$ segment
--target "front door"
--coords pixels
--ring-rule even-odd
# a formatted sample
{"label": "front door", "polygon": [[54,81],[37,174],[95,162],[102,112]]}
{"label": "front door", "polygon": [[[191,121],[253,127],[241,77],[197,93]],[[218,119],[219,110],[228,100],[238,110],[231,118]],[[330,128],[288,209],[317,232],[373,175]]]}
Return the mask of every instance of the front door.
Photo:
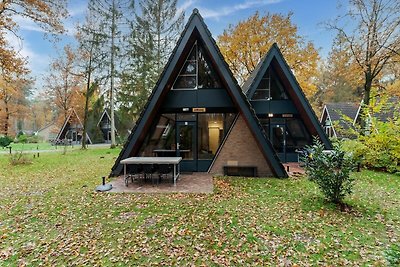
{"label": "front door", "polygon": [[282,162],[286,162],[286,126],[283,122],[283,124],[271,124],[270,140],[278,156]]}
{"label": "front door", "polygon": [[181,166],[181,171],[197,171],[197,161],[196,138],[196,122],[177,122],[177,139],[176,137],[177,143],[177,156],[182,157]]}

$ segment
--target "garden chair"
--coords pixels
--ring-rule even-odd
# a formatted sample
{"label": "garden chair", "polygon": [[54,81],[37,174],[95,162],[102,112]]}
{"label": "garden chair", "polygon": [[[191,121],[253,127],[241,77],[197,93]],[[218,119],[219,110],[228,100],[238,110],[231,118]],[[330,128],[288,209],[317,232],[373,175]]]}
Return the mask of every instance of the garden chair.
{"label": "garden chair", "polygon": [[172,178],[172,166],[169,164],[159,164],[158,166],[159,180],[160,182],[163,177],[168,178],[168,176],[170,173]]}
{"label": "garden chair", "polygon": [[157,170],[157,166],[153,164],[143,164],[143,171],[145,180],[149,178],[153,181],[153,175]]}
{"label": "garden chair", "polygon": [[130,164],[132,165],[127,165],[127,174],[128,174],[125,178],[125,185],[128,186],[129,180],[130,179],[133,184],[133,180],[140,179],[141,174],[143,173],[143,169],[141,165],[139,164]]}

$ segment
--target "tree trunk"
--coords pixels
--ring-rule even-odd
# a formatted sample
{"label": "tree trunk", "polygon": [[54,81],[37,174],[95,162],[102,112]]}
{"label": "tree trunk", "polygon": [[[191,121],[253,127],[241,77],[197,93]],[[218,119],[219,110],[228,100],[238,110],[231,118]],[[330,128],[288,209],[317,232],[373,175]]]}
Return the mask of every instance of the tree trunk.
{"label": "tree trunk", "polygon": [[361,131],[362,129],[361,135],[365,135],[368,128],[369,127],[367,117],[368,119],[369,114],[368,110],[370,102],[370,97],[372,85],[372,77],[371,73],[367,72],[365,74],[364,92],[363,103],[360,111],[361,113]]}
{"label": "tree trunk", "polygon": [[86,90],[85,101],[84,120],[83,125],[82,148],[82,149],[86,149],[87,147],[87,132],[88,112],[88,106],[89,100],[93,91],[90,87],[91,79],[92,68],[93,50],[94,44],[92,41],[91,45],[89,55],[88,69],[87,78]]}
{"label": "tree trunk", "polygon": [[[90,96],[90,88],[91,70],[90,70],[89,71],[87,81],[85,99],[85,106],[84,115],[83,130],[82,141],[81,146],[82,144],[82,149],[86,149],[87,147],[87,130],[88,112],[88,104]],[[91,58],[88,61],[91,62]],[[88,63],[90,64],[92,63]],[[89,68],[90,69],[90,66]]]}
{"label": "tree trunk", "polygon": [[4,135],[7,136],[8,136],[9,122],[10,114],[8,105],[8,101],[6,99],[4,100],[5,106],[5,110],[6,116],[4,126]]}
{"label": "tree trunk", "polygon": [[115,1],[113,0],[112,5],[112,10],[111,41],[111,66],[110,93],[110,104],[111,134],[111,148],[116,148],[115,131],[114,108],[114,93],[113,95],[114,87],[114,74],[115,76],[114,69],[114,57],[115,49],[114,44],[115,40],[115,29],[116,25],[115,18],[116,14]]}

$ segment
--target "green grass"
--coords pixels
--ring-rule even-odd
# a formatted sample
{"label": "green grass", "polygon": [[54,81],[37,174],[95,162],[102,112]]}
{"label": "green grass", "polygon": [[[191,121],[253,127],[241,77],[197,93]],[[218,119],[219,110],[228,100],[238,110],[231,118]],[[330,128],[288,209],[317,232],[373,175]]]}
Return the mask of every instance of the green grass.
{"label": "green grass", "polygon": [[[41,142],[43,143],[25,143],[27,144],[21,143],[12,143],[8,146],[12,147],[12,151],[26,151],[45,150],[55,150],[56,148],[60,150],[63,148],[59,146],[58,147],[54,146],[49,143],[45,142]],[[6,148],[4,149],[8,151],[8,149]]]}
{"label": "green grass", "polygon": [[400,176],[366,171],[354,174],[357,180],[353,195],[345,200],[353,209],[345,212],[339,211],[334,205],[326,203],[314,184],[304,179],[284,179],[214,178],[214,194],[117,194],[95,193],[93,188],[101,182],[100,177],[107,175],[120,150],[92,149],[87,151],[73,151],[63,155],[59,153],[44,153],[30,165],[10,166],[6,155],[0,155],[0,266],[13,266],[24,264],[29,266],[46,265],[98,265],[107,266],[196,265],[212,266],[223,265],[277,265],[281,264],[347,266],[362,265],[386,265],[385,254],[400,238]]}

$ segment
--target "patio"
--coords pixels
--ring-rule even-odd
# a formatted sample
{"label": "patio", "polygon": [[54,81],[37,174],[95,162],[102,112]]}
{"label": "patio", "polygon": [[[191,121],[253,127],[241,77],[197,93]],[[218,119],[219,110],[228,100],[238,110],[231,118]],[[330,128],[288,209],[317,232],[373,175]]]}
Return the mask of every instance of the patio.
{"label": "patio", "polygon": [[164,179],[158,184],[154,184],[150,181],[145,181],[142,179],[134,180],[133,183],[129,180],[129,185],[125,187],[123,176],[119,176],[112,180],[109,184],[112,184],[112,189],[107,192],[124,193],[122,192],[131,193],[213,193],[213,178],[211,174],[197,172],[199,173],[181,173],[175,187],[172,181],[172,178]]}
{"label": "patio", "polygon": [[[110,182],[112,189],[107,192],[120,193],[213,193],[213,175],[205,172],[195,172],[193,173],[181,173],[175,187],[170,176],[168,179],[162,179],[160,183],[152,183],[151,180],[145,181],[142,179],[134,180],[132,184],[130,179],[128,187],[124,185],[124,179],[123,175],[117,177]],[[298,163],[285,163],[284,166],[287,171],[289,166],[288,176],[294,178],[304,175],[304,169],[300,167]]]}

